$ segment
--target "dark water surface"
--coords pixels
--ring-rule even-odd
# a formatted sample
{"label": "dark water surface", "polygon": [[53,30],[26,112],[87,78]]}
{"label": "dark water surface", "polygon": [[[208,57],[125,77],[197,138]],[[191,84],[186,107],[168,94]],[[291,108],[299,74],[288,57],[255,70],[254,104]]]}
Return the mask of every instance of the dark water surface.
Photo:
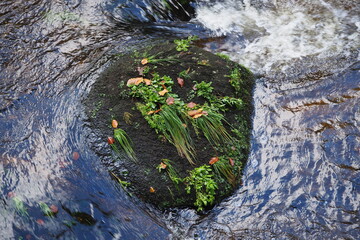
{"label": "dark water surface", "polygon": [[[300,5],[286,1],[243,1],[198,1],[195,18],[189,22],[179,21],[176,15],[168,14],[158,1],[93,0],[89,1],[52,1],[48,0],[6,1],[0,2],[0,173],[1,181],[0,204],[0,239],[165,239],[171,234],[174,238],[230,239],[360,239],[360,121],[359,5],[354,1],[304,1]],[[96,139],[88,127],[82,102],[100,72],[110,64],[116,53],[126,52],[162,38],[170,39],[195,33],[203,38],[212,38],[203,48],[229,54],[232,59],[250,67],[259,75],[254,94],[255,113],[251,155],[244,173],[243,186],[232,197],[215,207],[207,216],[198,216],[194,211],[185,209],[162,213],[128,196],[111,177],[93,149],[106,149],[105,139]],[[43,216],[39,203],[58,206],[59,211],[54,218]],[[21,213],[21,202],[27,211]]]}

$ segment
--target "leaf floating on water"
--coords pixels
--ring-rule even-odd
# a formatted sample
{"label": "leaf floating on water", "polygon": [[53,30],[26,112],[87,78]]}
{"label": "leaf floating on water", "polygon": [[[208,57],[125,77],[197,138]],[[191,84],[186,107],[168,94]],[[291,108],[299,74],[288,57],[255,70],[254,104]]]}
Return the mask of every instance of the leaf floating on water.
{"label": "leaf floating on water", "polygon": [[51,205],[50,208],[51,212],[55,214],[58,213],[58,207],[55,205]]}
{"label": "leaf floating on water", "polygon": [[168,89],[163,89],[162,91],[158,92],[160,96],[163,96],[170,91],[166,90]]}
{"label": "leaf floating on water", "polygon": [[194,108],[197,104],[193,102],[191,102],[187,104],[187,107],[192,108]]}
{"label": "leaf floating on water", "polygon": [[75,161],[79,159],[80,158],[80,154],[77,152],[73,152],[72,157],[74,161],[75,159]]}
{"label": "leaf floating on water", "polygon": [[114,118],[112,121],[112,126],[113,128],[117,128],[118,127],[118,123]]}
{"label": "leaf floating on water", "polygon": [[219,159],[218,157],[212,157],[210,161],[209,162],[210,165],[212,165],[220,160]]}
{"label": "leaf floating on water", "polygon": [[168,97],[170,98],[167,98],[166,102],[169,106],[170,105],[174,104],[175,99],[173,97]]}
{"label": "leaf floating on water", "polygon": [[145,58],[141,60],[141,64],[144,65],[145,65],[149,62],[147,58]]}
{"label": "leaf floating on water", "polygon": [[183,87],[184,85],[184,79],[180,78],[177,78],[177,81],[180,87]]}
{"label": "leaf floating on water", "polygon": [[154,193],[155,191],[156,190],[152,187],[150,187],[149,191],[151,192],[149,193]]}
{"label": "leaf floating on water", "polygon": [[115,143],[115,139],[112,137],[108,137],[108,144],[110,144],[110,145]]}
{"label": "leaf floating on water", "polygon": [[40,219],[37,219],[36,222],[40,225],[44,225],[45,224],[44,220]]}

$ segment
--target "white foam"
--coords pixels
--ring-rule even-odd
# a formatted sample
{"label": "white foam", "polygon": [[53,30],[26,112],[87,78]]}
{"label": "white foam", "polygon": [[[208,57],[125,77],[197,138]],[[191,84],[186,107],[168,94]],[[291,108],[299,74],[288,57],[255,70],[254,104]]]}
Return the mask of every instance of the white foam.
{"label": "white foam", "polygon": [[249,4],[249,0],[242,4],[241,1],[227,0],[213,4],[202,4],[198,7],[196,19],[206,27],[214,31],[215,35],[233,35],[244,36],[245,40],[245,44],[236,44],[238,40],[228,41],[220,48],[227,49],[232,59],[248,66],[253,70],[263,69],[259,72],[267,72],[274,63],[285,63],[290,60],[316,54],[326,56],[339,53],[350,47],[359,47],[360,40],[358,30],[360,25],[359,16],[349,16],[345,10],[336,9],[327,3],[320,2],[309,4],[312,9],[305,8],[306,4],[300,6],[293,3],[285,4],[274,4],[274,8],[267,8],[257,9]]}

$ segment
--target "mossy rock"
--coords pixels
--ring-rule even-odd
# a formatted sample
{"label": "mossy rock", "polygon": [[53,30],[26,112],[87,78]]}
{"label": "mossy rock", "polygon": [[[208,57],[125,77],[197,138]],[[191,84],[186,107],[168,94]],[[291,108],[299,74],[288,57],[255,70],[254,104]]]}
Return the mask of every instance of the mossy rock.
{"label": "mossy rock", "polygon": [[[136,158],[135,162],[123,153],[121,147],[118,143],[113,144],[120,152],[108,151],[112,154],[111,162],[105,162],[112,174],[116,179],[130,184],[126,188],[128,192],[133,194],[142,200],[153,204],[161,208],[176,207],[193,207],[197,197],[192,187],[189,195],[185,190],[189,182],[180,180],[178,184],[172,181],[168,173],[169,167],[164,169],[158,168],[163,159],[171,159],[171,166],[177,171],[179,179],[183,179],[189,176],[189,171],[204,165],[208,165],[213,169],[212,174],[218,187],[215,193],[215,201],[206,203],[205,210],[229,195],[241,184],[241,171],[248,157],[249,151],[249,141],[251,128],[253,76],[249,70],[244,67],[221,56],[216,55],[197,47],[192,46],[186,51],[177,52],[175,43],[166,43],[140,50],[134,53],[122,56],[102,74],[93,86],[85,103],[92,127],[101,139],[105,140],[114,135],[114,130],[111,125],[112,120],[116,119],[120,128],[126,132],[131,142]],[[156,115],[160,116],[169,107],[174,109],[181,108],[178,113],[193,142],[194,151],[192,159],[195,164],[191,164],[188,158],[180,155],[174,145],[169,142],[162,132],[150,127],[148,120]],[[210,142],[198,128],[196,132],[192,123],[199,119],[207,117],[209,111],[223,116],[222,125],[231,137],[224,140],[218,145]],[[139,86],[152,88],[152,92],[156,92],[160,97],[155,104],[152,111],[145,107],[141,114],[138,102],[144,107],[147,103],[139,93],[137,98],[129,93],[136,90]],[[230,172],[231,180],[213,170],[214,165],[209,165],[210,160],[216,160],[216,156]],[[200,82],[211,83],[212,90],[211,94],[200,96],[199,90],[193,87]],[[132,78],[139,78],[138,85],[127,86],[127,81]],[[186,116],[193,109],[199,109],[200,116]],[[170,91],[160,96],[159,85]],[[174,95],[176,104],[164,102]],[[186,106],[191,102],[199,104],[192,109]],[[153,81],[147,85],[145,81],[141,82],[141,78]],[[179,77],[184,80],[182,87],[178,82]],[[231,100],[241,104],[230,104]],[[198,210],[204,207],[197,204]],[[164,82],[162,76],[168,76]],[[208,111],[201,111],[203,106]],[[102,159],[110,159],[103,156]]]}

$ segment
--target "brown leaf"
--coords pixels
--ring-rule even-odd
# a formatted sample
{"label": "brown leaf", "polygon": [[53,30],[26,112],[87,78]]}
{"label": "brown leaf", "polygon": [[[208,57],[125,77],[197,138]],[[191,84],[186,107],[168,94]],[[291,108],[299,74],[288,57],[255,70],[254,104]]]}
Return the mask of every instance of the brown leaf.
{"label": "brown leaf", "polygon": [[111,123],[113,128],[117,128],[118,127],[118,123],[114,118],[112,121],[112,123]]}
{"label": "brown leaf", "polygon": [[146,85],[151,85],[152,82],[150,81],[152,80],[146,79],[145,78],[143,79]]}
{"label": "brown leaf", "polygon": [[115,143],[115,139],[112,137],[108,137],[108,144],[110,144],[110,145]]}
{"label": "brown leaf", "polygon": [[202,112],[204,110],[201,108],[196,110],[191,110],[187,112],[190,117],[192,117]]}
{"label": "brown leaf", "polygon": [[155,191],[156,190],[152,187],[150,187],[149,191],[151,192],[149,193],[154,193]]}
{"label": "brown leaf", "polygon": [[235,163],[233,159],[231,158],[229,158],[229,164],[232,166],[234,166]]}
{"label": "brown leaf", "polygon": [[142,77],[138,77],[136,78],[132,78],[127,81],[127,86],[135,85],[139,85],[140,83],[144,82],[144,78]]}
{"label": "brown leaf", "polygon": [[161,162],[159,166],[159,168],[164,169],[166,169],[167,165],[165,163]]}
{"label": "brown leaf", "polygon": [[160,96],[163,96],[170,91],[166,90],[168,89],[163,89],[162,91],[158,92]]}
{"label": "brown leaf", "polygon": [[174,104],[175,99],[173,97],[168,97],[170,98],[167,98],[166,102],[169,106],[170,105]]}
{"label": "brown leaf", "polygon": [[194,108],[197,104],[193,102],[191,102],[187,104],[187,107],[192,108]]}
{"label": "brown leaf", "polygon": [[196,119],[202,116],[203,114],[204,116],[203,112],[198,114],[197,114],[191,117],[194,119]]}
{"label": "brown leaf", "polygon": [[137,72],[138,70],[139,75],[143,75],[144,67],[137,67]]}
{"label": "brown leaf", "polygon": [[145,65],[149,62],[147,58],[145,58],[141,60],[141,64],[144,65]]}
{"label": "brown leaf", "polygon": [[177,78],[177,81],[180,87],[183,87],[184,83],[184,79],[181,78]]}
{"label": "brown leaf", "polygon": [[219,159],[218,157],[212,157],[210,161],[209,162],[210,165],[212,165],[220,160]]}

